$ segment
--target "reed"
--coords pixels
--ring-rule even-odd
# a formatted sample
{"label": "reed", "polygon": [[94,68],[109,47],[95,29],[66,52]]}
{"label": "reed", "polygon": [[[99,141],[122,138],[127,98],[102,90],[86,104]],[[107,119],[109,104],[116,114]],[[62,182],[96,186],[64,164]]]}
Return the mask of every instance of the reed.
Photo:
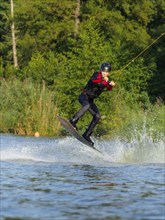
{"label": "reed", "polygon": [[121,121],[120,122],[120,126],[117,126],[116,132],[117,136],[124,137],[122,138],[129,140],[130,138],[131,140],[134,135],[136,132],[137,138],[139,133],[139,139],[141,134],[145,132],[146,135],[150,136],[154,140],[164,140],[165,136],[165,128],[164,130],[165,124],[165,105],[156,103],[151,105],[146,109],[143,109],[142,107],[137,104],[134,104],[134,108],[127,107],[122,109],[122,118],[120,117]]}
{"label": "reed", "polygon": [[117,91],[113,91],[110,101],[107,99],[107,105],[102,106],[102,109],[104,109],[108,112],[105,113],[105,119],[101,120],[98,126],[97,126],[95,135],[100,133],[102,137],[106,138],[110,138],[112,139],[118,137],[128,140],[132,138],[135,133],[140,134],[145,131],[150,136],[152,136],[153,140],[159,139],[163,140],[165,136],[165,105],[161,99],[157,99],[157,101],[155,104],[151,104],[145,93],[143,97],[139,102],[139,97],[132,93],[130,94],[126,91],[119,90]]}
{"label": "reed", "polygon": [[[59,108],[56,103],[60,97],[55,97],[55,93],[47,88],[44,81],[41,84],[32,82],[29,78],[23,81],[13,78],[15,79],[1,80],[0,112],[0,132],[7,133],[12,133],[22,135],[58,136],[64,133],[56,116]],[[124,91],[118,91],[113,94],[108,104],[106,105],[101,104],[107,102],[99,102],[100,109],[104,110],[103,115],[106,115],[105,119],[101,120],[93,134],[98,136],[98,134],[104,138],[111,138],[118,137],[126,139],[130,139],[135,132],[141,134],[145,128],[146,133],[152,136],[154,140],[157,139],[162,139],[165,135],[164,131],[165,121],[165,107],[160,99],[153,105],[146,100],[143,105],[132,98],[134,96],[128,94]],[[91,120],[91,116],[87,115],[79,122],[78,126],[81,133],[84,130]],[[60,107],[60,112],[67,112],[68,108],[72,108],[67,104]],[[69,118],[69,115],[65,117]]]}
{"label": "reed", "polygon": [[56,117],[54,117],[58,114],[58,109],[54,102],[55,98],[54,93],[49,91],[45,86],[44,80],[42,85],[32,83],[29,79],[22,82],[22,81],[16,79],[12,80],[11,79],[7,81],[1,81],[1,94],[0,101],[0,131],[6,133],[12,133],[20,135],[34,135],[37,131],[37,135],[46,136],[58,135],[60,125]]}

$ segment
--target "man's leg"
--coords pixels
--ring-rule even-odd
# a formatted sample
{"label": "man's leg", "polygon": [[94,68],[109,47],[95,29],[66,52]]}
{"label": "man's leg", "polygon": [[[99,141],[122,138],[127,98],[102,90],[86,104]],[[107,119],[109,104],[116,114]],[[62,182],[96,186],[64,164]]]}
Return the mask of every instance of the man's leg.
{"label": "man's leg", "polygon": [[98,109],[96,105],[92,102],[90,105],[89,112],[92,114],[93,118],[91,122],[86,130],[83,135],[83,137],[89,141],[89,142],[93,143],[90,138],[91,133],[92,135],[93,130],[99,121],[101,117]]}
{"label": "man's leg", "polygon": [[90,106],[90,104],[88,98],[85,94],[81,94],[79,97],[79,101],[82,105],[82,107],[69,121],[75,129],[77,129],[76,124],[81,117],[89,110]]}

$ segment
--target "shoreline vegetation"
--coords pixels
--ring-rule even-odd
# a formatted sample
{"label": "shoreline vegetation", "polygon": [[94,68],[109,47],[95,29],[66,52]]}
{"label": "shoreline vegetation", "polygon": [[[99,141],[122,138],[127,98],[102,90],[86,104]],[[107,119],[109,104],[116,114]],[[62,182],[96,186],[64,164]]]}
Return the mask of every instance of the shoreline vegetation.
{"label": "shoreline vegetation", "polygon": [[1,128],[0,132],[5,133],[11,133],[19,135],[23,135],[32,136],[37,132],[42,136],[49,136],[58,135],[60,126],[57,119],[53,116],[57,115],[58,110],[56,106],[53,101],[54,101],[54,94],[50,92],[46,88],[44,83],[41,85],[34,85],[30,81],[26,80],[22,82],[16,79],[17,80],[2,81],[1,84],[2,93],[1,98],[1,109],[0,114],[1,118],[0,123],[1,123],[0,128]]}
{"label": "shoreline vegetation", "polygon": [[[17,79],[1,80],[1,94],[0,101],[1,105],[0,116],[0,132],[26,136],[55,136],[55,137],[68,135],[67,133],[60,124],[56,116],[60,111],[57,104],[55,93],[46,88],[44,80],[42,85],[34,83],[27,79],[24,82]],[[164,127],[165,123],[164,119],[165,111],[165,107],[160,99],[154,104],[148,103],[145,110],[140,104],[136,104],[129,106],[126,102],[126,98],[122,97],[120,89],[117,88],[117,90],[111,98],[111,108],[106,116],[105,115],[95,130],[94,136],[99,136],[111,139],[117,137],[128,139],[133,135],[133,129],[140,133],[145,128],[149,135],[152,135],[153,139],[161,139],[164,134]],[[88,114],[88,117],[79,121],[78,126],[81,132],[85,124],[89,123],[90,117]],[[69,119],[69,114],[63,113],[64,111],[60,113],[65,117]],[[106,94],[106,96],[110,94]]]}
{"label": "shoreline vegetation", "polygon": [[[118,137],[130,139],[135,130],[138,134],[145,130],[155,140],[164,136],[165,118],[165,107],[164,103],[165,97],[164,87],[165,83],[165,69],[164,62],[165,58],[164,29],[164,11],[165,5],[164,1],[139,0],[133,2],[129,0],[121,1],[90,0],[86,1],[74,0],[19,0],[11,1],[1,0],[0,9],[0,22],[1,26],[0,45],[0,129],[0,133],[9,133],[30,136],[66,136],[66,132],[61,126],[55,115],[59,114],[68,119],[81,107],[77,99],[93,72],[98,71],[101,63],[108,62],[112,65],[112,72],[109,77],[110,81],[114,81],[116,85],[113,91],[103,93],[96,101],[102,117],[94,132],[94,137],[112,138]],[[91,114],[86,114],[78,123],[79,133],[83,132],[91,120]]]}

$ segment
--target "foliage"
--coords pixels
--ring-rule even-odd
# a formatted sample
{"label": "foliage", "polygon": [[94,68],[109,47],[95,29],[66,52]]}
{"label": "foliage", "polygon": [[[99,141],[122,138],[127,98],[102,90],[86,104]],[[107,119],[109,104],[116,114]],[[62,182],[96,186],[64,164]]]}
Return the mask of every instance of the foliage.
{"label": "foliage", "polygon": [[53,101],[54,99],[54,95],[46,89],[44,81],[42,87],[38,84],[33,84],[30,80],[26,80],[22,82],[13,78],[12,80],[6,81],[5,80],[1,81],[1,90],[6,92],[1,93],[0,100],[0,110],[1,108],[0,117],[1,115],[0,122],[1,132],[11,132],[20,135],[34,135],[34,133],[38,131],[42,135],[53,135],[58,134],[59,130],[59,124],[55,116],[57,113],[57,108]]}
{"label": "foliage", "polygon": [[164,140],[165,134],[164,128],[165,122],[164,118],[165,112],[165,106],[161,103],[157,103],[154,105],[150,105],[146,111],[143,110],[145,109],[136,109],[127,111],[128,116],[125,121],[125,125],[124,123],[118,132],[118,136],[119,135],[125,139],[130,140],[132,137],[132,133],[136,133],[136,134],[138,138],[138,134],[142,134],[144,132],[154,140]]}
{"label": "foliage", "polygon": [[[74,114],[80,107],[77,100],[80,93],[94,71],[98,71],[101,63],[107,61],[111,63],[112,67],[112,72],[110,79],[116,81],[116,88],[109,94],[105,92],[101,96],[96,102],[102,115],[107,117],[102,120],[97,128],[96,133],[112,136],[123,131],[126,127],[130,127],[131,119],[130,115],[135,116],[137,112],[137,118],[142,119],[143,111],[149,112],[151,108],[151,100],[153,104],[158,99],[164,101],[164,89],[165,79],[164,56],[165,52],[164,41],[164,35],[142,55],[136,59],[134,58],[155,39],[163,34],[164,26],[164,15],[165,3],[161,0],[154,1],[146,0],[113,0],[109,1],[105,0],[84,0],[80,1],[80,21],[77,35],[75,38],[75,22],[76,0],[47,0],[43,1],[39,0],[14,0],[14,20],[16,29],[17,49],[19,68],[14,70],[12,59],[10,1],[1,0],[0,11],[0,26],[1,30],[0,43],[0,76],[2,80],[1,87],[4,92],[1,98],[2,112],[5,116],[2,121],[2,132],[12,129],[17,133],[20,127],[24,130],[24,133],[31,134],[37,129],[43,127],[40,123],[45,120],[47,108],[45,103],[50,103],[51,112],[58,109],[62,115],[68,118]],[[45,126],[41,133],[48,134],[55,132],[52,123],[57,123],[53,117],[48,115],[46,121]],[[89,122],[91,116],[87,114],[79,123],[79,127],[83,130]],[[37,108],[39,108],[37,100],[41,99],[41,94],[44,101],[43,108],[37,117]],[[48,120],[51,125],[51,132],[48,128]],[[43,81],[44,83],[45,92],[43,96]],[[31,112],[33,117],[27,120]],[[13,112],[8,106],[13,105]],[[131,61],[135,61],[130,63],[126,68],[122,69]],[[30,108],[29,113],[24,110]],[[25,99],[24,93],[28,94]]]}

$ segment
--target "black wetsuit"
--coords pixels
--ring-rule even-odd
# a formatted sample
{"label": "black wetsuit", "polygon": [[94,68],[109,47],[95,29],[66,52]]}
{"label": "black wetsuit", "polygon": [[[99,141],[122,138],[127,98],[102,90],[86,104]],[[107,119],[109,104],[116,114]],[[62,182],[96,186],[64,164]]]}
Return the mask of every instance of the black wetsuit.
{"label": "black wetsuit", "polygon": [[90,136],[94,128],[99,121],[100,119],[100,114],[98,109],[95,103],[94,104],[94,99],[98,97],[102,92],[105,89],[103,88],[107,88],[109,90],[113,89],[112,88],[109,81],[107,83],[103,78],[101,72],[95,72],[90,79],[87,84],[84,88],[82,92],[79,97],[79,102],[81,103],[82,107],[75,115],[72,119],[76,122],[88,111],[92,114],[93,118],[86,131],[85,135]]}

